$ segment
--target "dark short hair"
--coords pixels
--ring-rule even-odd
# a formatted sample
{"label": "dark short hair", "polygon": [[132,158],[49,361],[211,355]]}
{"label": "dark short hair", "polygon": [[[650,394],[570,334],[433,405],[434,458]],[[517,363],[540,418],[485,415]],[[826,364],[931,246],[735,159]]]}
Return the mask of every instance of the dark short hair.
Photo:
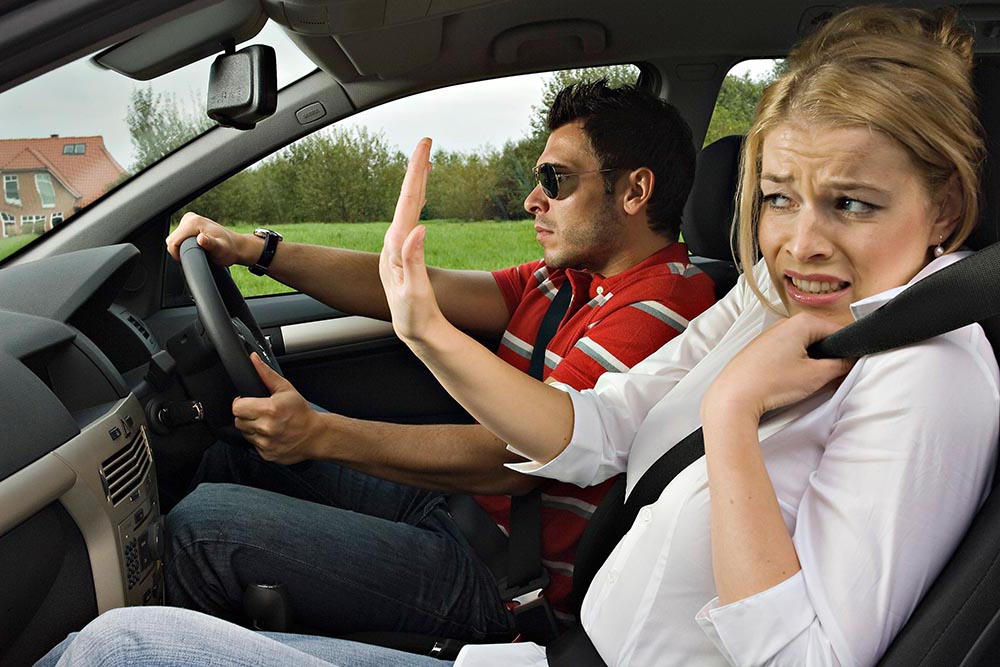
{"label": "dark short hair", "polygon": [[[691,129],[674,106],[634,86],[609,87],[606,77],[596,81],[571,84],[558,93],[548,113],[547,125],[550,132],[575,121],[580,120],[601,168],[615,168],[631,170],[643,167],[649,168],[655,175],[655,185],[647,207],[650,228],[672,240],[678,239],[683,208],[693,183],[696,156]],[[608,191],[622,174],[609,172],[604,175]]]}

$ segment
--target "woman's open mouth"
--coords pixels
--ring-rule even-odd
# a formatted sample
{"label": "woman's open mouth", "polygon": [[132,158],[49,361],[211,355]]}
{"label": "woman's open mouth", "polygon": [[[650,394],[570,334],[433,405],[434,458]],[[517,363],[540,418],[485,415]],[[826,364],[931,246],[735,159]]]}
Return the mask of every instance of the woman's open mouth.
{"label": "woman's open mouth", "polygon": [[784,278],[786,293],[791,300],[807,306],[816,306],[827,305],[836,301],[846,294],[851,283],[846,281],[841,281],[829,276],[812,276],[794,277],[786,274]]}

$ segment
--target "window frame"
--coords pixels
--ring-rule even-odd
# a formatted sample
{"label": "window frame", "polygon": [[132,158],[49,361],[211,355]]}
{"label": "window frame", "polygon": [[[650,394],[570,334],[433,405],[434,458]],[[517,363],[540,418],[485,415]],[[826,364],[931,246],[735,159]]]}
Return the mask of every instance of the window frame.
{"label": "window frame", "polygon": [[45,225],[47,217],[43,214],[23,214],[20,216],[21,228],[21,234],[25,233],[25,225],[29,222],[32,226],[32,234],[39,233],[37,230],[37,224],[40,222],[43,228],[41,233],[45,233]]}
{"label": "window frame", "polygon": [[[12,205],[21,206],[20,190],[18,174],[4,174],[4,198],[6,203]],[[8,183],[14,183],[14,189],[15,193],[14,197],[11,197],[8,191]]]}
{"label": "window frame", "polygon": [[16,216],[6,211],[0,211],[0,235],[4,238],[10,236],[7,232],[8,225],[12,226],[16,224]]}
{"label": "window frame", "polygon": [[[42,208],[55,208],[56,204],[56,195],[51,174],[47,172],[38,172],[34,173],[35,186],[38,193]],[[41,176],[45,178],[41,181],[47,185],[51,195],[50,203],[46,203],[46,193],[43,193],[40,181]]]}

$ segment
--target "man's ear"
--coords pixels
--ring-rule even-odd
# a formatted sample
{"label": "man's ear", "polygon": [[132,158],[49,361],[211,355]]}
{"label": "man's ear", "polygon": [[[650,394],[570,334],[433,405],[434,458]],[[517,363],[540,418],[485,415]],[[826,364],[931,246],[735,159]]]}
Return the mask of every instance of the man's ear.
{"label": "man's ear", "polygon": [[932,226],[928,243],[929,248],[935,246],[951,237],[959,223],[964,203],[962,195],[962,188],[956,175],[952,175],[949,181],[941,191],[937,201],[938,215]]}
{"label": "man's ear", "polygon": [[648,168],[642,167],[629,172],[627,176],[625,196],[623,202],[623,208],[628,215],[635,215],[641,212],[647,204],[652,195],[655,184],[655,174]]}

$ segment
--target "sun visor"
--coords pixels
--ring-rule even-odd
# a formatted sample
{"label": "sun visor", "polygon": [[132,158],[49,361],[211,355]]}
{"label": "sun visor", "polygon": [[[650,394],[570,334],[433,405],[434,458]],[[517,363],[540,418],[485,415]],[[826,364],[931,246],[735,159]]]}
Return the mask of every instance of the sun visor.
{"label": "sun visor", "polygon": [[[363,76],[391,77],[415,70],[437,59],[441,50],[445,16],[475,8],[507,3],[511,0],[263,0],[270,17],[291,31],[307,39],[332,38],[359,74]],[[405,48],[385,49],[387,43],[405,45]]]}
{"label": "sun visor", "polygon": [[259,0],[223,0],[210,6],[158,26],[127,41],[112,47],[95,56],[94,60],[98,65],[137,80],[149,80],[224,50],[223,44],[229,41],[238,44],[255,36],[265,25],[267,16]]}

